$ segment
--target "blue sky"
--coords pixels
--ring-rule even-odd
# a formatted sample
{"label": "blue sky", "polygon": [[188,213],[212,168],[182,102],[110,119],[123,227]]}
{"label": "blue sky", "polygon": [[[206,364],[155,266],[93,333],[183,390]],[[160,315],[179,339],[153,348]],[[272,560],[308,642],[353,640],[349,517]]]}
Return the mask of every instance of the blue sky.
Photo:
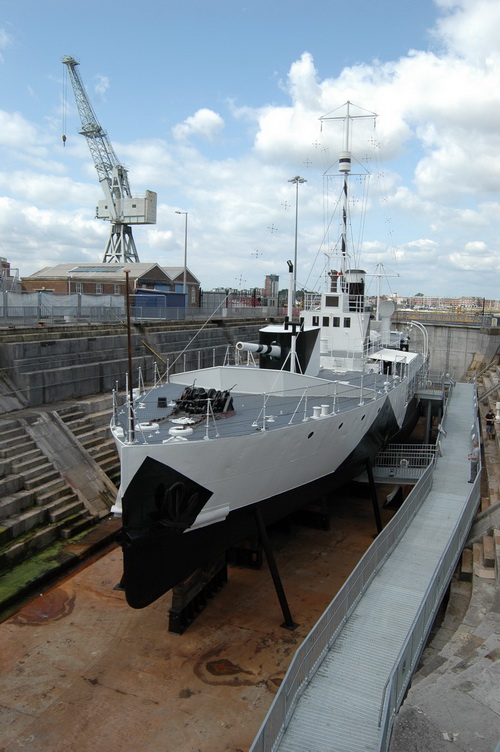
{"label": "blue sky", "polygon": [[90,100],[121,161],[127,166],[134,194],[149,189],[158,192],[158,220],[155,226],[133,228],[140,259],[170,266],[183,264],[184,220],[174,210],[189,211],[188,264],[205,289],[216,287],[262,286],[266,273],[279,274],[286,287],[286,264],[294,245],[294,186],[287,181],[297,173],[308,180],[300,189],[298,283],[320,288],[326,256],[335,253],[336,231],[325,241],[323,173],[342,147],[342,124],[330,121],[320,128],[319,117],[349,101],[378,114],[377,122],[358,121],[353,132],[353,151],[372,173],[362,236],[356,228],[362,197],[356,197],[357,180],[353,180],[353,251],[370,274],[382,263],[388,272],[387,291],[410,294],[499,298],[500,84],[500,5],[494,0],[374,0],[251,1],[151,0],[148,4],[21,0],[0,11],[0,252],[23,276],[63,261],[101,261],[109,227],[93,216],[101,191],[85,139],[78,134],[79,121],[71,88],[64,84],[63,54],[76,56]]}

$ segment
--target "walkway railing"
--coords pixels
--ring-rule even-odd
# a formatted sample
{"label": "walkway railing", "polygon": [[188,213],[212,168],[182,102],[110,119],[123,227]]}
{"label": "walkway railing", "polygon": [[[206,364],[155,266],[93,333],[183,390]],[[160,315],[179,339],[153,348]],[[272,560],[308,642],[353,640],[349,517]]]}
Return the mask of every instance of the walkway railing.
{"label": "walkway railing", "polygon": [[413,489],[399,511],[379,535],[359,562],[335,598],[297,650],[273,703],[249,752],[270,752],[278,738],[286,728],[300,696],[313,676],[325,655],[331,648],[355,607],[385,559],[395,547],[427,496],[432,485],[433,465],[430,465]]}
{"label": "walkway railing", "polygon": [[[298,649],[293,659],[272,705],[253,743],[250,752],[271,752],[276,749],[289,723],[300,697],[333,644],[367,588],[386,559],[399,542],[431,490],[435,465],[434,460],[428,466],[401,508],[369,548],[335,598]],[[450,542],[439,561],[435,577],[425,593],[410,630],[387,681],[380,706],[379,725],[380,732],[378,750],[386,750],[394,719],[424,646],[434,618],[466,540],[468,531],[479,500],[480,488],[480,471],[471,486],[464,513],[457,523]],[[446,401],[437,448],[440,452],[440,442],[446,431]],[[471,434],[477,436],[478,425],[474,425]]]}
{"label": "walkway railing", "polygon": [[442,600],[467,539],[468,534],[480,497],[480,484],[481,480],[479,472],[469,494],[465,511],[457,523],[449,544],[439,562],[435,575],[426,592],[407,638],[401,649],[387,683],[381,705],[379,727],[381,731],[377,748],[378,752],[386,751],[395,717],[419,660],[436,614],[437,609]]}

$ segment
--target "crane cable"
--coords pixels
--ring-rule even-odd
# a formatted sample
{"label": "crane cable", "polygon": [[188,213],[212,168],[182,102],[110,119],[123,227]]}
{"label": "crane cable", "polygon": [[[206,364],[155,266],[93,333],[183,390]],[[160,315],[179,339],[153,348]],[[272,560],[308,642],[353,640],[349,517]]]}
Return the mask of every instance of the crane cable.
{"label": "crane cable", "polygon": [[64,66],[63,79],[63,89],[62,100],[63,98],[62,107],[62,128],[63,132],[62,139],[63,145],[64,147],[67,139],[66,135],[66,121],[67,99],[67,88],[68,74],[66,66]]}

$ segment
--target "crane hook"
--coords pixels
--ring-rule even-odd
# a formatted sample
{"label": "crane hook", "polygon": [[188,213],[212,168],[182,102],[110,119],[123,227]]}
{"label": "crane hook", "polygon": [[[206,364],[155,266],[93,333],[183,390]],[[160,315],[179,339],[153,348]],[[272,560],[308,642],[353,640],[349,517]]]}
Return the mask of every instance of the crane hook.
{"label": "crane hook", "polygon": [[67,139],[66,135],[62,135],[63,146],[65,146],[66,141]]}

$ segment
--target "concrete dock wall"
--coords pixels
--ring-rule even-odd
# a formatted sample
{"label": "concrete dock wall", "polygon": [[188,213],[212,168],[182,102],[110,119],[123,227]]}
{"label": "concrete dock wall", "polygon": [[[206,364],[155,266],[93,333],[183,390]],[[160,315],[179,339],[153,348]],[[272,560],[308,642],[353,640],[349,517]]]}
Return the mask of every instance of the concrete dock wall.
{"label": "concrete dock wall", "polygon": [[[425,322],[425,327],[428,333],[431,359],[431,368],[434,373],[448,373],[457,381],[461,381],[475,366],[479,368],[492,362],[500,345],[500,327],[477,327],[460,325],[440,324]],[[410,343],[410,350],[414,347],[420,348],[422,344],[422,337],[417,328],[412,329]],[[397,329],[402,330],[403,325],[398,325]]]}
{"label": "concrete dock wall", "polygon": [[[34,328],[3,331],[0,335],[0,367],[30,407],[111,391],[114,387],[124,390],[128,368],[127,333],[122,325],[83,329],[79,327],[52,328],[44,330]],[[138,377],[140,368],[145,384],[154,380],[156,362],[160,372],[164,372],[168,365],[173,372],[222,363],[228,346],[232,348],[239,339],[256,340],[262,322],[247,324],[229,323],[222,326],[212,325],[201,332],[192,327],[177,328],[141,325],[133,328],[131,336],[132,367],[134,382]]]}

